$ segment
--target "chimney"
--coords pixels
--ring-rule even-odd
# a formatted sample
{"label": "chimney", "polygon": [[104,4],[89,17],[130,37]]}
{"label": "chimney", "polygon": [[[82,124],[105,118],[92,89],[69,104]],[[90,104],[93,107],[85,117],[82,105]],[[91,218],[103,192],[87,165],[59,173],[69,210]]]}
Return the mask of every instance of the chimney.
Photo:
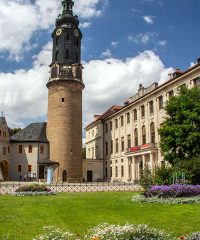
{"label": "chimney", "polygon": [[180,76],[181,74],[182,76],[182,72],[178,67],[175,72],[173,74],[173,78],[176,78]]}
{"label": "chimney", "polygon": [[174,74],[170,73],[168,75],[171,81],[173,79],[173,75]]}
{"label": "chimney", "polygon": [[127,100],[124,102],[124,106],[127,106],[129,104],[129,100]]}
{"label": "chimney", "polygon": [[200,58],[197,59],[197,64],[200,65]]}
{"label": "chimney", "polygon": [[102,115],[94,115],[93,118],[94,116],[94,121],[95,121]]}

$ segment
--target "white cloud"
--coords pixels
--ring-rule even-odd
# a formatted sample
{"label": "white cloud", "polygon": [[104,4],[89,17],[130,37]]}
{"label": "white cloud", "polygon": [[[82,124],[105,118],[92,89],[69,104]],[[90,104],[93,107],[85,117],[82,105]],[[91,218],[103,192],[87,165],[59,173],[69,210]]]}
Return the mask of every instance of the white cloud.
{"label": "white cloud", "polygon": [[190,67],[193,67],[195,64],[195,62],[191,62],[190,65]]}
{"label": "white cloud", "polygon": [[[125,99],[135,94],[138,88],[139,83],[142,83],[145,87],[156,81],[162,83],[168,79],[168,73],[174,71],[171,69],[166,69],[158,56],[153,51],[147,51],[134,57],[123,60],[112,58],[104,60],[93,60],[84,64],[83,79],[86,87],[84,91],[83,112],[84,126],[92,120],[92,116],[97,113],[101,113],[114,104],[119,104],[123,103]],[[10,126],[20,125],[24,125],[24,119],[29,119],[29,121],[38,121],[41,117],[44,119],[47,112],[47,92],[46,83],[48,82],[49,74],[49,64],[51,59],[52,45],[50,41],[36,57],[35,55],[32,69],[26,70],[22,69],[12,73],[0,73],[0,104],[1,108],[0,111],[4,111],[6,117]]]}
{"label": "white cloud", "polygon": [[157,45],[164,46],[166,46],[167,42],[166,40],[161,40],[159,41],[158,41]]}
{"label": "white cloud", "polygon": [[154,22],[153,18],[155,17],[151,15],[147,16],[143,16],[144,21],[149,24],[153,24]]}
{"label": "white cloud", "polygon": [[161,0],[143,0],[144,3],[151,4],[156,4],[163,5],[163,1]]}
{"label": "white cloud", "polygon": [[[108,0],[76,0],[75,9],[75,13],[79,16],[83,18],[86,18],[97,17],[102,15],[105,8],[108,4]],[[101,7],[98,7],[99,6]]]}
{"label": "white cloud", "polygon": [[[0,52],[4,52],[7,51],[10,55],[11,59],[19,61],[23,56],[23,52],[32,47],[30,43],[31,39],[36,31],[43,30],[47,30],[55,24],[55,20],[58,15],[61,11],[61,1],[53,0],[43,1],[45,0],[36,0],[33,2],[26,0],[1,0],[0,17]],[[105,7],[109,0],[77,0],[75,6],[75,14],[79,14],[79,17],[88,19],[94,17],[102,15],[103,11]],[[90,26],[90,22],[85,22],[81,25],[85,28]]]}
{"label": "white cloud", "polygon": [[90,28],[92,23],[90,22],[82,22],[84,23],[80,23],[80,28],[85,29]]}
{"label": "white cloud", "polygon": [[115,104],[122,104],[128,97],[132,96],[137,92],[139,84],[142,83],[146,87],[154,82],[162,83],[170,78],[168,76],[169,72],[173,72],[173,68],[165,68],[161,60],[154,52],[150,51],[145,52],[140,54],[135,57],[124,60],[117,59],[95,60],[89,62],[84,64],[83,78],[85,82],[86,87],[84,91],[84,102],[83,100],[84,108],[83,114],[84,122],[84,126],[91,122],[94,114],[101,114],[110,107]]}
{"label": "white cloud", "polygon": [[142,33],[138,34],[135,36],[128,36],[128,41],[133,42],[137,43],[135,44],[141,44],[139,43],[146,44],[150,42],[150,41],[154,39],[154,38],[157,34],[152,32],[148,32],[146,33]]}
{"label": "white cloud", "polygon": [[112,57],[112,53],[111,53],[110,49],[106,49],[105,51],[101,53],[100,57],[103,58],[111,58]]}
{"label": "white cloud", "polygon": [[[22,52],[30,48],[30,40],[32,36],[35,31],[43,29],[47,29],[54,23],[56,15],[57,15],[58,9],[56,1],[52,0],[46,1],[40,0],[36,0],[35,5],[31,5],[29,1],[21,0],[20,1],[14,0],[1,0],[0,17],[0,51],[7,51],[10,53],[10,57],[16,60],[20,60],[22,56]],[[9,23],[8,27],[4,27],[8,24]]]}
{"label": "white cloud", "polygon": [[24,124],[23,121],[25,119],[35,119],[37,122],[37,118],[46,114],[47,110],[47,91],[46,84],[48,80],[49,76],[49,69],[48,65],[51,59],[52,43],[48,43],[39,54],[35,58],[32,69],[26,70],[22,69],[17,71],[13,73],[0,73],[0,86],[1,84],[0,93],[0,103],[1,109],[5,114],[9,124],[12,126],[18,125],[20,126]]}
{"label": "white cloud", "polygon": [[119,41],[112,41],[111,44],[113,47],[118,47],[119,43]]}

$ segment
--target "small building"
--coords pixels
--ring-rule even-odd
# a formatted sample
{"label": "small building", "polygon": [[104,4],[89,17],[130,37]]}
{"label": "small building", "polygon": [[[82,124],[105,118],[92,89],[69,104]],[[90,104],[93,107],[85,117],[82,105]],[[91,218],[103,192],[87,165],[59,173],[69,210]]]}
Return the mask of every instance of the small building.
{"label": "small building", "polygon": [[11,161],[10,163],[11,155],[11,147],[9,130],[7,124],[5,117],[0,117],[0,181],[3,180],[8,180],[9,178],[10,172],[9,172]]}
{"label": "small building", "polygon": [[29,125],[11,137],[12,151],[12,157],[11,155],[12,163],[10,166],[10,180],[39,180],[43,181],[47,179],[47,167],[53,167],[54,169],[58,167],[58,163],[49,160],[49,143],[46,134],[46,125],[48,124],[44,123],[33,123]]}

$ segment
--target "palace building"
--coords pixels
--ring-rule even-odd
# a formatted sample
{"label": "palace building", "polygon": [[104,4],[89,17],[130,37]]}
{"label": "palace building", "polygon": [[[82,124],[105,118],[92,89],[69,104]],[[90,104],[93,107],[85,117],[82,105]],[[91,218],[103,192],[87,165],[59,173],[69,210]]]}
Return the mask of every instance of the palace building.
{"label": "palace building", "polygon": [[[165,116],[165,112],[164,107],[167,100],[172,96],[176,95],[180,86],[185,85],[189,88],[200,85],[200,59],[198,59],[196,64],[184,72],[183,72],[178,69],[171,75],[169,80],[160,86],[156,83],[146,87],[140,85],[137,93],[126,101],[123,106],[112,106],[101,115],[94,115],[94,121],[85,128],[86,132],[86,149],[87,179],[94,180],[99,172],[98,178],[106,180],[117,181],[132,182],[136,183],[140,176],[141,171],[147,165],[149,169],[153,169],[156,166],[165,164],[159,145],[160,139],[158,131],[164,120]],[[97,171],[99,167],[101,171]],[[99,165],[101,161],[101,168]]]}

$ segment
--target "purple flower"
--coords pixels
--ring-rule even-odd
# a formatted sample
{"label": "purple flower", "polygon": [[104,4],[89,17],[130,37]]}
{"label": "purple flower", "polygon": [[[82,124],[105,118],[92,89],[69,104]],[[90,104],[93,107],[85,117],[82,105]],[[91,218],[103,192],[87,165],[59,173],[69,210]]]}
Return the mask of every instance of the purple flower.
{"label": "purple flower", "polygon": [[174,198],[181,197],[185,197],[200,196],[200,185],[195,185],[197,186],[192,185],[188,185],[174,184],[176,185],[165,186],[167,185],[155,186],[151,186],[144,194],[145,197],[150,197],[157,196],[161,198],[165,198],[174,197]]}

